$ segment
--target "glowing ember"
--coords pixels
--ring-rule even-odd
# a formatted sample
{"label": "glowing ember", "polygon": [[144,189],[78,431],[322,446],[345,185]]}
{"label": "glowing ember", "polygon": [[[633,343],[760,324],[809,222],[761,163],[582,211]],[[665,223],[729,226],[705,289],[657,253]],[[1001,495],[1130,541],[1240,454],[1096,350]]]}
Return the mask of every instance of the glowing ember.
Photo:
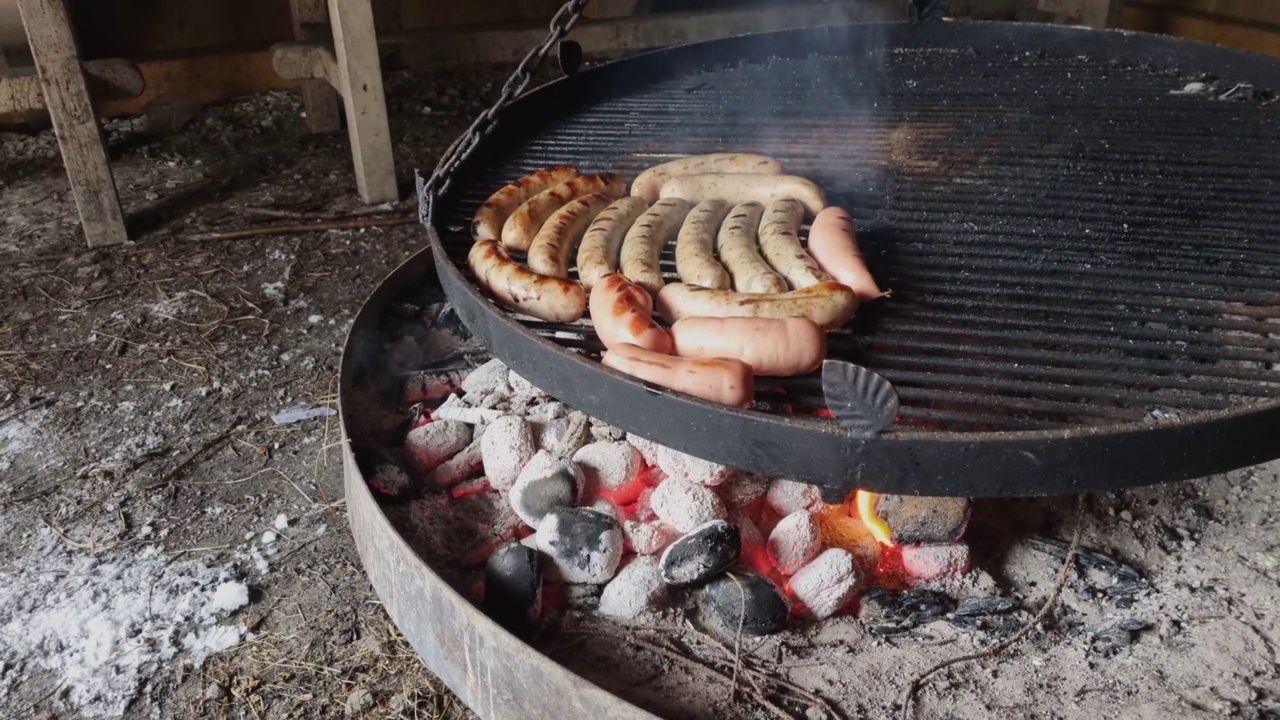
{"label": "glowing ember", "polygon": [[873,504],[876,496],[872,493],[861,490],[857,490],[855,501],[859,517],[869,529],[877,541],[886,546],[890,546],[894,544],[891,539],[889,526],[874,512]]}

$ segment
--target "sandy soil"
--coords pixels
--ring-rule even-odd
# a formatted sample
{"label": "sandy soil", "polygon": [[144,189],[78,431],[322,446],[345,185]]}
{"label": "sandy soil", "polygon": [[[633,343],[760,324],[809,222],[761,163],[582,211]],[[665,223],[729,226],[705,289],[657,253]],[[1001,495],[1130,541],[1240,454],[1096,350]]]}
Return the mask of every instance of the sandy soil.
{"label": "sandy soil", "polygon": [[[339,349],[350,320],[377,281],[425,242],[416,226],[196,242],[184,236],[266,222],[252,207],[329,214],[358,210],[345,138],[306,135],[294,96],[275,94],[208,109],[177,134],[152,137],[141,121],[111,124],[114,168],[126,209],[145,230],[135,245],[96,252],[84,251],[52,135],[4,136],[0,146],[0,503],[0,579],[10,593],[1,609],[0,711],[5,717],[458,718],[470,715],[423,667],[384,614],[359,567],[344,516],[334,416],[275,426],[270,414],[301,402],[333,408]],[[933,678],[919,695],[919,718],[1280,717],[1277,609],[1280,605],[1280,466],[1273,464],[1220,477],[1087,499],[1083,517],[1083,544],[1134,568],[1144,581],[1138,592],[1113,592],[1116,565],[1072,572],[1059,607],[1033,637],[1001,658],[954,666]],[[1013,632],[1048,597],[1061,561],[1032,537],[1067,539],[1074,530],[1074,499],[979,502],[969,534],[979,570],[971,592],[1014,598],[1013,622],[994,620],[976,628],[943,616],[885,635],[907,615],[890,600],[868,603],[864,616],[745,645],[748,667],[787,674],[793,682],[841,707],[846,717],[895,717],[909,678],[938,660],[978,649]],[[409,201],[386,212],[412,215],[411,169],[427,168],[496,89],[501,73],[485,77],[391,77],[388,92],[397,157]],[[651,655],[640,659],[661,672],[640,686],[596,678],[655,711],[673,708],[687,692],[706,701],[671,716],[744,716],[766,712],[750,691],[728,703],[729,684],[695,666]],[[91,624],[130,612],[137,621],[136,636],[118,637]],[[724,670],[714,642],[689,640],[688,654]],[[74,609],[85,627],[57,627],[44,607]],[[248,587],[247,604],[218,602],[221,583]],[[216,628],[234,628],[233,644],[210,653]],[[590,658],[579,645],[547,649],[557,657]],[[64,663],[97,670],[73,677]],[[112,680],[104,666],[133,671]],[[796,717],[822,717],[789,704]],[[193,626],[202,642],[182,642]]]}

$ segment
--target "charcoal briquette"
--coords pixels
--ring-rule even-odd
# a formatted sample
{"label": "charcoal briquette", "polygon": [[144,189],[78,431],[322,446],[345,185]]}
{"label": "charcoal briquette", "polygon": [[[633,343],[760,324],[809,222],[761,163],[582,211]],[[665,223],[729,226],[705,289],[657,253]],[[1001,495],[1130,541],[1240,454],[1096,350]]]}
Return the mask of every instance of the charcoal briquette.
{"label": "charcoal briquette", "polygon": [[662,578],[667,584],[678,587],[685,587],[700,584],[729,568],[738,560],[742,548],[739,530],[735,525],[724,520],[716,519],[703,524],[676,540],[663,551],[660,560]]}
{"label": "charcoal briquette", "polygon": [[537,551],[516,541],[510,541],[493,552],[486,563],[483,608],[489,617],[512,633],[522,637],[528,637],[534,629],[541,609],[542,572]]}
{"label": "charcoal briquette", "polygon": [[720,575],[701,587],[702,598],[726,627],[736,632],[740,625],[744,634],[756,636],[779,632],[786,627],[791,607],[782,592],[767,578],[753,572],[735,570]]}

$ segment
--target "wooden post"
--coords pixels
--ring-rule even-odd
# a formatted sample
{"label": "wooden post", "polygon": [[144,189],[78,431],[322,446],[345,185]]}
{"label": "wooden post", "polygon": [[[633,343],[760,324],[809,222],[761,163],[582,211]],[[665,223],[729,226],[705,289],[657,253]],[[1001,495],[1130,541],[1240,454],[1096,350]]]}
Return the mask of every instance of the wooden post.
{"label": "wooden post", "polygon": [[328,0],[330,22],[332,28],[339,93],[343,96],[357,186],[361,198],[367,205],[398,200],[398,194],[375,28],[370,0]]}
{"label": "wooden post", "polygon": [[[341,111],[340,98],[336,90],[326,81],[318,79],[310,79],[302,81],[301,90],[308,129],[313,133],[320,134],[337,132],[341,130]],[[316,36],[309,27],[318,24],[327,25],[329,21],[326,0],[290,0],[291,11],[295,40],[302,42],[320,42],[326,38]]]}
{"label": "wooden post", "polygon": [[1124,3],[1120,0],[1089,0],[1085,5],[1082,12],[1081,23],[1086,26],[1097,28],[1112,28],[1119,27]]}
{"label": "wooden post", "polygon": [[126,243],[128,237],[104,141],[90,98],[64,0],[18,0],[18,5],[41,87],[88,245],[92,248]]}

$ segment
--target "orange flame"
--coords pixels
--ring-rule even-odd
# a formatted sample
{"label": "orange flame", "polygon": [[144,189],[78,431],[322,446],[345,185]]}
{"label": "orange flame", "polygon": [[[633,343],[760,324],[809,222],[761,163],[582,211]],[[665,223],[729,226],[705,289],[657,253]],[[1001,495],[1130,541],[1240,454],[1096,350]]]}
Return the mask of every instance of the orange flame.
{"label": "orange flame", "polygon": [[893,546],[889,526],[876,513],[873,508],[875,494],[858,489],[855,500],[858,516],[863,522],[877,541],[886,546]]}

